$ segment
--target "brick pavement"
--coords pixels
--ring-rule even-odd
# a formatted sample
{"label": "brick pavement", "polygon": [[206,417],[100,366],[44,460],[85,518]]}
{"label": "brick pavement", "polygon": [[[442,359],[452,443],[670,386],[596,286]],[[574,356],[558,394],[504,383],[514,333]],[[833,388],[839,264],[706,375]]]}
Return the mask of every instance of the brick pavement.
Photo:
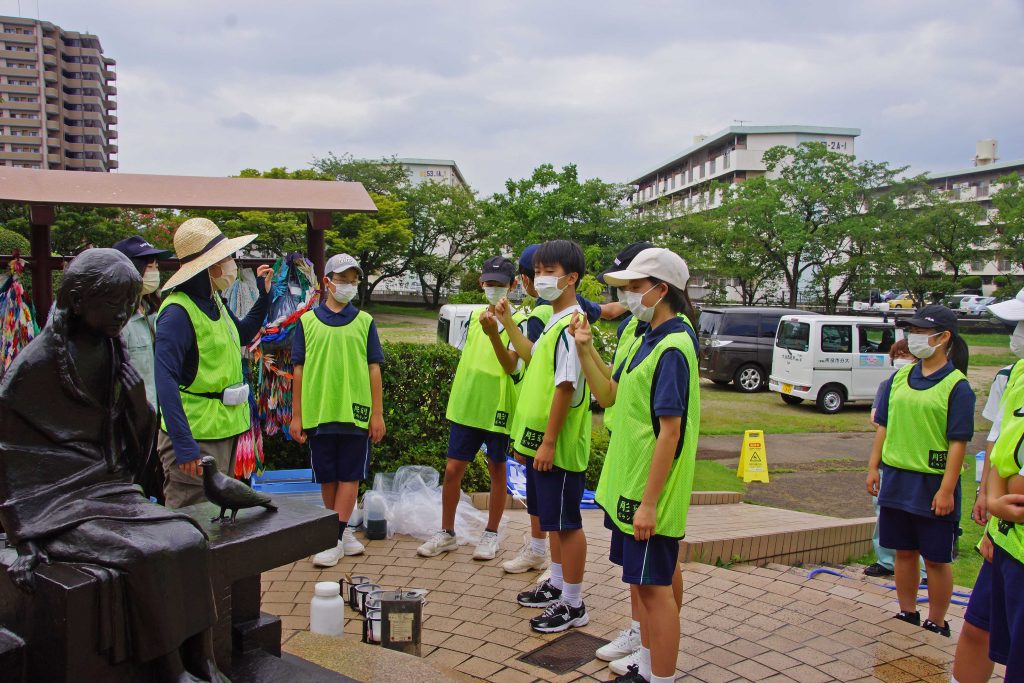
{"label": "brick pavement", "polygon": [[[852,581],[824,575],[807,580],[807,570],[782,565],[721,567],[690,562],[684,565],[684,592],[678,674],[683,681],[758,681],[810,683],[829,680],[901,683],[947,681],[964,608],[951,607],[952,640],[890,618],[896,609],[893,592],[851,570]],[[495,561],[473,562],[469,545],[445,556],[427,559],[415,555],[419,541],[404,537],[367,543],[366,555],[345,558],[337,567],[316,570],[307,559],[263,574],[263,609],[282,616],[285,642],[299,630],[308,629],[309,602],[315,581],[340,579],[345,573],[371,575],[386,587],[417,587],[431,590],[424,610],[423,655],[437,664],[486,681],[601,681],[613,678],[602,661],[591,661],[563,677],[518,661],[517,657],[558,636],[532,633],[526,620],[538,612],[516,605],[515,595],[536,580],[536,574],[505,575],[499,563],[517,553],[529,523],[524,511],[509,512],[509,532]],[[602,527],[600,512],[586,512],[585,522],[590,550],[583,594],[592,620],[584,631],[610,640],[629,623],[628,589],[620,580],[619,568],[607,562],[609,532]],[[361,620],[350,614],[344,630],[352,638],[361,633]]]}

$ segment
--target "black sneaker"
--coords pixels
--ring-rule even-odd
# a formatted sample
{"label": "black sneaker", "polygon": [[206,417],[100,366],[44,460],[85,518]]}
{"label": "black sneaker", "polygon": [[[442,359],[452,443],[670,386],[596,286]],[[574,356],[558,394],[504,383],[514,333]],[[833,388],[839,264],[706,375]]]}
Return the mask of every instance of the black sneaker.
{"label": "black sneaker", "polygon": [[918,611],[913,612],[901,611],[894,617],[917,626],[921,626],[920,615]]}
{"label": "black sneaker", "polygon": [[887,568],[879,563],[874,563],[864,569],[863,573],[867,576],[872,577],[886,577],[894,575],[894,571]]}
{"label": "black sneaker", "polygon": [[555,633],[567,630],[572,627],[584,626],[589,623],[589,616],[583,603],[577,608],[570,607],[567,603],[560,601],[551,605],[540,615],[530,620],[531,627],[536,631],[543,633]]}
{"label": "black sneaker", "polygon": [[639,669],[637,665],[632,665],[627,668],[627,673],[623,675],[619,676],[615,679],[613,679],[613,683],[648,683],[646,679],[639,673]]}
{"label": "black sneaker", "polygon": [[553,586],[548,579],[529,590],[517,594],[517,601],[521,606],[533,608],[545,608],[559,601],[562,594],[561,590]]}
{"label": "black sneaker", "polygon": [[921,626],[925,629],[948,638],[951,637],[950,627],[948,621],[944,621],[944,625],[940,627],[939,625],[930,620],[926,620]]}

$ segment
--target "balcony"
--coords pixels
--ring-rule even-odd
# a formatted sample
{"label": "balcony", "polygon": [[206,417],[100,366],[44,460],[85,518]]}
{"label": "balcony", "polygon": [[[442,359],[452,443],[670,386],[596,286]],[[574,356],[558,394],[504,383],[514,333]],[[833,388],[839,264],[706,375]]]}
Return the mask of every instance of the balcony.
{"label": "balcony", "polygon": [[0,35],[5,43],[16,43],[28,45],[36,45],[36,35],[12,34],[4,33]]}
{"label": "balcony", "polygon": [[110,85],[106,85],[102,88],[107,96],[116,96],[118,92],[116,86]]}
{"label": "balcony", "polygon": [[108,140],[112,140],[117,139],[118,135],[117,131],[112,129],[107,131],[107,136]]}
{"label": "balcony", "polygon": [[54,38],[48,37],[42,37],[42,44],[45,49],[50,50],[54,50],[57,48],[57,44]]}
{"label": "balcony", "polygon": [[45,105],[45,110],[48,115],[59,115],[60,111],[59,106],[56,104],[49,103]]}
{"label": "balcony", "polygon": [[58,80],[56,72],[53,70],[46,70],[43,75],[44,79],[47,83],[56,83]]}
{"label": "balcony", "polygon": [[109,159],[111,160],[108,160],[108,168],[112,170],[118,168],[119,165],[117,160],[113,159]]}
{"label": "balcony", "polygon": [[51,66],[57,66],[57,61],[56,56],[51,54],[43,54],[43,61],[44,65]]}
{"label": "balcony", "polygon": [[0,157],[7,160],[26,161],[42,161],[42,153],[16,152],[0,152]]}
{"label": "balcony", "polygon": [[0,135],[0,142],[7,143],[11,143],[20,145],[39,146],[42,144],[42,139],[37,136],[5,135]]}
{"label": "balcony", "polygon": [[12,76],[18,78],[37,78],[39,72],[35,67],[29,68],[0,67],[0,75]]}
{"label": "balcony", "polygon": [[34,63],[37,61],[37,52],[27,52],[19,50],[0,49],[0,58],[4,58],[17,60]]}
{"label": "balcony", "polygon": [[118,121],[118,119],[116,115],[112,115],[108,114],[106,118],[108,125],[113,126],[113,125],[117,125]]}
{"label": "balcony", "polygon": [[60,125],[58,121],[54,120],[48,120],[46,123],[46,129],[49,131],[59,131]]}
{"label": "balcony", "polygon": [[48,100],[51,99],[59,99],[59,93],[57,89],[51,87],[47,87],[44,92],[45,96]]}
{"label": "balcony", "polygon": [[59,149],[61,145],[61,141],[57,138],[53,137],[47,137],[47,147],[50,149]]}
{"label": "balcony", "polygon": [[59,154],[55,154],[49,153],[47,156],[47,162],[51,164],[61,164],[61,158]]}
{"label": "balcony", "polygon": [[118,152],[118,146],[115,144],[108,144],[107,147],[108,154],[117,154]]}
{"label": "balcony", "polygon": [[34,95],[38,94],[38,87],[36,86],[15,85],[9,84],[0,84],[0,95],[13,94],[21,94]]}
{"label": "balcony", "polygon": [[108,81],[112,81],[116,80],[116,72],[107,69],[103,69],[102,74],[103,78]]}
{"label": "balcony", "polygon": [[116,110],[117,108],[117,102],[114,100],[107,100],[105,104],[107,110]]}
{"label": "balcony", "polygon": [[36,112],[41,111],[42,108],[40,102],[20,102],[8,101],[3,104],[4,108],[11,110]]}

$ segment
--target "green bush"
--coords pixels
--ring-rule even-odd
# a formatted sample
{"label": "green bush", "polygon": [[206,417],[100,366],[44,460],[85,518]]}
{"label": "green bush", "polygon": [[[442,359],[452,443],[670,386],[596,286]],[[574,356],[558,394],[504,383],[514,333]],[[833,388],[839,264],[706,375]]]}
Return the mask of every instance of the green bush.
{"label": "green bush", "polygon": [[22,256],[28,256],[30,253],[30,243],[25,237],[18,233],[8,229],[0,227],[0,254],[9,255],[13,253],[15,249],[20,250]]}
{"label": "green bush", "polygon": [[586,472],[586,487],[592,490],[596,490],[606,455],[609,442],[609,436],[607,430],[603,427],[593,429],[591,440],[590,458]]}
{"label": "green bush", "polygon": [[460,292],[447,296],[447,302],[450,304],[478,304],[487,303],[481,291],[460,291]]}
{"label": "green bush", "polygon": [[959,279],[959,284],[962,289],[981,289],[982,285],[982,277],[977,275],[972,276],[964,276]]}

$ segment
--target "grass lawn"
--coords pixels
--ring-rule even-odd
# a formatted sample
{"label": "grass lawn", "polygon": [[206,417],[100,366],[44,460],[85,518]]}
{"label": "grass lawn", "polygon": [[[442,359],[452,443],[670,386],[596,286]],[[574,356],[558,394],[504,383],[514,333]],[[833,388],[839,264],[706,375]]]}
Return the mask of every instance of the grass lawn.
{"label": "grass lawn", "polygon": [[989,333],[964,333],[960,334],[970,347],[976,346],[999,347],[1007,347],[1009,339],[1009,334]]}
{"label": "grass lawn", "polygon": [[695,470],[693,486],[693,491],[730,491],[744,493],[745,485],[736,475],[734,471],[714,461],[706,460],[697,460]]}
{"label": "grass lawn", "polygon": [[372,315],[383,314],[387,314],[409,316],[421,318],[427,318],[436,321],[438,317],[438,311],[417,306],[410,306],[382,303],[373,303],[367,308],[367,312]]}
{"label": "grass lawn", "polygon": [[971,353],[970,358],[970,365],[978,367],[1000,367],[1013,364],[1019,359],[1016,355],[1008,351],[1004,353]]}
{"label": "grass lawn", "polygon": [[777,393],[768,391],[752,394],[740,393],[730,386],[723,386],[701,382],[701,435],[728,435],[741,434],[748,429],[758,428],[773,434],[787,433],[873,431],[873,427],[870,423],[870,402],[850,404],[837,414],[829,415],[819,412],[812,401],[795,406],[785,405]]}

